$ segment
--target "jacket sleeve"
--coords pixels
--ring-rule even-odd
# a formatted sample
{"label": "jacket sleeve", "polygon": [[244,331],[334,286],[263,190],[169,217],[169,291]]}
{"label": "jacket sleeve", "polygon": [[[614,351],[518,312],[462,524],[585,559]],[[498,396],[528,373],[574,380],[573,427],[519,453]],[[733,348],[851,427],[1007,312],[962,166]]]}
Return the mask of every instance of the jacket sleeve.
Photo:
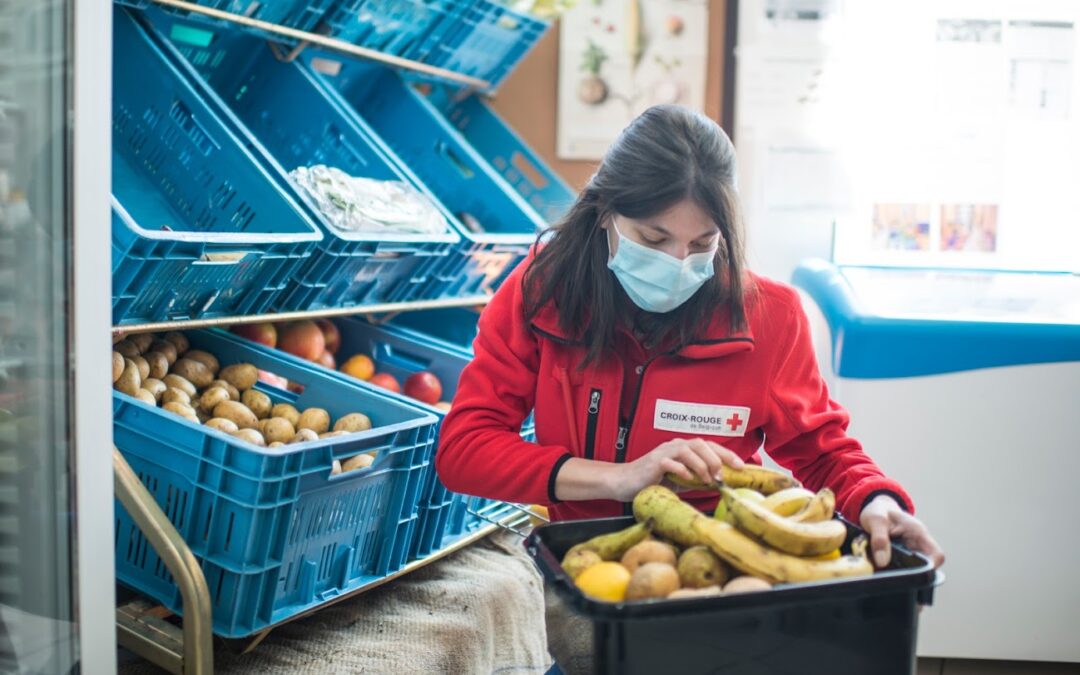
{"label": "jacket sleeve", "polygon": [[435,467],[441,480],[451,491],[517,503],[549,505],[554,502],[554,478],[558,470],[571,455],[565,447],[540,445],[524,441],[520,435],[521,425],[534,406],[540,356],[537,338],[525,322],[521,296],[521,278],[528,261],[524,261],[502,285],[481,315],[478,335],[474,343],[474,358],[462,372],[450,412],[442,423]]}
{"label": "jacket sleeve", "polygon": [[913,501],[899,483],[888,478],[863,450],[859,442],[847,435],[849,416],[846,410],[830,398],[817,364],[811,341],[809,322],[794,291],[787,320],[777,333],[790,337],[780,349],[770,388],[768,421],[765,428],[765,450],[777,463],[789,469],[808,488],[815,491],[828,486],[836,493],[838,511],[857,524],[865,503],[878,493],[885,492],[895,497],[902,508],[914,513]]}

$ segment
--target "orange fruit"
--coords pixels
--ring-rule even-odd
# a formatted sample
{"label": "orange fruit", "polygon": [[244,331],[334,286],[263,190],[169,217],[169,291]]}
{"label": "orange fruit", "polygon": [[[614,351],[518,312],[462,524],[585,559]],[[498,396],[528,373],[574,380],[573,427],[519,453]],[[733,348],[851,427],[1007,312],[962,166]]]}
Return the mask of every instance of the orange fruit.
{"label": "orange fruit", "polygon": [[340,371],[357,379],[367,381],[375,374],[375,365],[371,358],[363,354],[358,354],[350,358],[341,366]]}
{"label": "orange fruit", "polygon": [[601,562],[589,567],[578,576],[575,581],[576,586],[587,595],[599,600],[611,602],[620,602],[625,599],[627,587],[631,578],[631,574],[627,569],[617,562]]}

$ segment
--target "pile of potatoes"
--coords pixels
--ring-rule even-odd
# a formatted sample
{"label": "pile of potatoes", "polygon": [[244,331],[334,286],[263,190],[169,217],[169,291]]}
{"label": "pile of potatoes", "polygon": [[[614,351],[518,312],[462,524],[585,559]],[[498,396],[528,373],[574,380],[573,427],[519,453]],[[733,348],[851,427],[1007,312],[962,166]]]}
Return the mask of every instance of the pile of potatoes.
{"label": "pile of potatoes", "polygon": [[[329,412],[321,408],[309,408],[302,411],[287,403],[274,404],[268,395],[253,388],[260,377],[258,369],[250,363],[231,364],[223,367],[214,355],[202,350],[192,349],[186,336],[179,332],[169,332],[162,336],[151,334],[134,334],[115,343],[112,355],[114,389],[191,421],[219,430],[261,447],[275,447],[362,432],[372,428],[372,422],[366,415],[356,412],[342,416],[332,426]],[[369,466],[374,460],[373,454],[366,453],[346,460],[340,468],[335,461],[335,473]]]}

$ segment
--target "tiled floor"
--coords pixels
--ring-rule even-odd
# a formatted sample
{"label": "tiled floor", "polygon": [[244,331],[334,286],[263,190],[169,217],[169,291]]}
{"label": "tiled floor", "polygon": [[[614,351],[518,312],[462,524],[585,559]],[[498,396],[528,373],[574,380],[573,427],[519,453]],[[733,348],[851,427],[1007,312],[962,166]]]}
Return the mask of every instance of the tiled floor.
{"label": "tiled floor", "polygon": [[919,659],[917,675],[1080,675],[1080,664],[1064,663],[1001,661],[944,659],[930,659]]}

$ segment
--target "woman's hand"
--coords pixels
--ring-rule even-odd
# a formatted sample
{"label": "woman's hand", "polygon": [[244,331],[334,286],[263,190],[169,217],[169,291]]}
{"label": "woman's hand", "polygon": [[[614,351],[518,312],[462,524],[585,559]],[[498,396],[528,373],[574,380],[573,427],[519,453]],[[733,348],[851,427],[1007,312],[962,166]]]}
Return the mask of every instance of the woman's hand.
{"label": "woman's hand", "polygon": [[903,510],[891,496],[882,494],[877,496],[865,507],[860,515],[860,524],[870,535],[872,552],[874,564],[879,568],[887,566],[890,560],[891,550],[890,540],[895,537],[908,549],[922,553],[931,559],[935,567],[940,567],[945,561],[944,553],[921,521]]}
{"label": "woman's hand", "polygon": [[732,451],[720,445],[701,439],[674,439],[658,446],[635,461],[619,466],[620,471],[614,489],[614,498],[623,502],[630,502],[642,488],[661,483],[665,474],[669,472],[688,480],[699,480],[706,483],[713,483],[720,479],[723,464],[739,469],[745,466],[743,461]]}

